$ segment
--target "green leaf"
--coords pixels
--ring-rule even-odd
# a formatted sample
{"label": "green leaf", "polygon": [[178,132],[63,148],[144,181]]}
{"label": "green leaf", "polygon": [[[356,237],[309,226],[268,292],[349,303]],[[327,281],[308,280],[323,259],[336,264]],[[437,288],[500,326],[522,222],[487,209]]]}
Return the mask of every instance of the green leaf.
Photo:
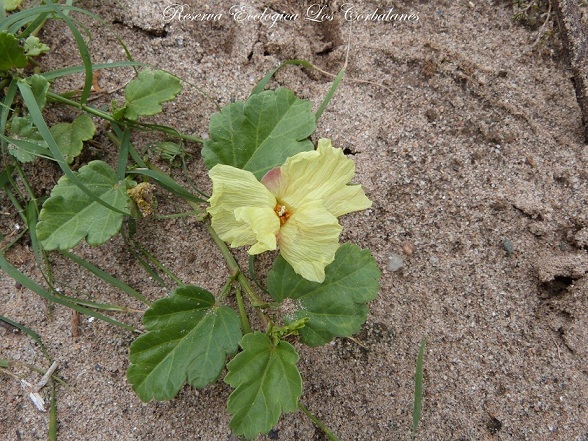
{"label": "green leaf", "polygon": [[5,11],[9,11],[7,12],[13,11],[19,7],[22,4],[23,0],[4,0],[4,7]]}
{"label": "green leaf", "polygon": [[[40,213],[36,231],[38,238],[46,250],[59,249],[63,250],[72,248],[84,237],[90,245],[98,245],[104,243],[118,232],[122,224],[123,214],[109,209],[101,204],[84,192],[66,176],[62,176],[52,191],[50,198],[46,200]],[[130,200],[126,192],[125,185],[117,182],[115,171],[107,164],[101,161],[93,161],[80,169],[76,175],[80,182],[102,200],[123,212],[128,213]]]}
{"label": "green leaf", "polygon": [[268,333],[269,336],[276,345],[280,339],[284,339],[289,336],[295,335],[299,335],[299,331],[304,327],[309,320],[306,316],[305,318],[291,322],[285,325],[277,327],[271,327]]}
{"label": "green leaf", "polygon": [[169,141],[162,141],[154,144],[150,146],[153,151],[158,154],[160,158],[167,161],[171,164],[175,159],[178,155],[181,158],[185,158],[188,154],[181,144]]}
{"label": "green leaf", "polygon": [[269,170],[284,163],[287,158],[303,151],[313,150],[313,144],[307,139],[316,129],[315,117],[312,111],[312,104],[308,101],[297,98],[291,90],[279,88],[274,91],[269,90],[250,96],[246,102],[236,102],[224,107],[220,113],[214,114],[211,118],[209,128],[210,139],[205,142],[202,152],[204,162],[209,169],[220,163],[251,171],[259,179]]}
{"label": "green leaf", "polygon": [[37,56],[50,50],[49,46],[43,43],[41,43],[39,38],[34,36],[30,36],[25,39],[24,47],[25,55],[30,57],[33,56]]}
{"label": "green leaf", "polygon": [[231,430],[237,435],[243,435],[247,438],[253,438],[261,433],[267,433],[278,421],[282,413],[295,411],[302,391],[302,381],[296,365],[299,357],[292,345],[284,341],[274,345],[268,336],[260,332],[245,334],[240,344],[243,350],[227,364],[227,368],[229,372],[225,378],[225,382],[235,389],[229,397],[227,408],[233,416],[230,422]]}
{"label": "green leaf", "polygon": [[91,117],[86,114],[82,114],[71,123],[62,123],[52,126],[50,130],[57,144],[67,163],[71,164],[76,156],[81,153],[83,146],[83,142],[92,139],[96,129]]}
{"label": "green leaf", "polygon": [[29,62],[27,57],[25,56],[23,47],[19,43],[16,37],[12,34],[5,32],[0,32],[0,51],[3,55],[0,58],[0,71],[15,68],[23,68],[27,66]]}
{"label": "green leaf", "polygon": [[302,342],[310,346],[324,345],[336,337],[349,337],[359,331],[367,316],[367,308],[366,303],[376,298],[379,288],[378,279],[381,273],[375,260],[368,250],[363,250],[354,245],[344,244],[338,249],[334,261],[325,269],[326,277],[323,283],[311,282],[296,274],[290,265],[279,255],[268,275],[268,290],[275,301],[282,301],[286,298],[294,299],[299,308],[295,313],[286,319],[287,324],[308,317],[308,322],[299,330]]}
{"label": "green leaf", "polygon": [[[14,117],[11,123],[11,132],[14,138],[9,146],[10,153],[22,162],[31,162],[38,156],[52,157],[51,151],[28,114],[26,117]],[[51,127],[50,131],[56,142],[67,163],[71,164],[76,156],[80,154],[83,147],[83,142],[92,138],[95,132],[95,126],[91,118],[86,114],[82,114],[71,123],[61,123]],[[44,94],[42,90],[42,81],[35,81],[39,94],[34,96],[40,105],[44,100]]]}
{"label": "green leaf", "polygon": [[31,87],[33,94],[38,105],[41,110],[45,107],[47,98],[46,95],[49,89],[49,81],[42,75],[35,74],[30,77],[27,80]]}
{"label": "green leaf", "polygon": [[217,379],[225,364],[227,355],[236,352],[241,335],[240,320],[235,311],[228,307],[215,305],[215,298],[210,292],[195,286],[178,287],[169,297],[155,301],[143,316],[143,323],[149,332],[138,337],[130,347],[130,365],[127,372],[128,380],[142,401],[146,402],[154,398],[158,400],[168,400],[175,396],[186,381],[196,388],[202,388]]}
{"label": "green leaf", "polygon": [[161,112],[162,108],[161,103],[172,100],[181,92],[182,88],[180,81],[175,77],[163,71],[159,71],[144,70],[125,87],[125,97],[124,116],[130,120],[136,120],[141,116],[153,115]]}
{"label": "green leaf", "polygon": [[24,117],[14,117],[11,122],[10,127],[10,131],[13,138],[8,146],[9,153],[23,163],[32,162],[38,156],[51,156],[49,148],[29,116]]}

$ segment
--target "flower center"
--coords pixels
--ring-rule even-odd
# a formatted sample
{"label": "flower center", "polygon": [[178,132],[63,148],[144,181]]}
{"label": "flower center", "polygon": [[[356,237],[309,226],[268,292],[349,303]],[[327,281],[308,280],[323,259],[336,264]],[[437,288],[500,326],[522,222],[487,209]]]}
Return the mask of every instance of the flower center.
{"label": "flower center", "polygon": [[274,211],[279,218],[280,222],[280,226],[283,226],[286,221],[288,220],[291,215],[292,214],[288,211],[286,206],[279,203],[274,207]]}

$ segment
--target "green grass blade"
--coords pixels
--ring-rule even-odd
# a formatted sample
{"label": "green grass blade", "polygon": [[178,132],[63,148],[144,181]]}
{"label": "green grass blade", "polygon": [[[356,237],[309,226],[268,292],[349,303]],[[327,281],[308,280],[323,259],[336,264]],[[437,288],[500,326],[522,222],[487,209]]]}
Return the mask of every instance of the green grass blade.
{"label": "green grass blade", "polygon": [[[5,191],[7,195],[20,217],[27,226],[28,224],[27,219],[24,208],[23,208],[14,194],[8,187],[5,187]],[[17,186],[11,181],[13,188],[17,188]]]}
{"label": "green grass blade", "polygon": [[[85,72],[86,67],[82,65],[83,66],[75,66],[48,71],[40,74],[48,80],[51,81],[63,77],[83,72]],[[142,63],[131,61],[121,61],[123,62],[103,63],[92,64],[93,71],[116,68],[131,67],[136,67],[149,66],[149,63]]]}
{"label": "green grass blade", "polygon": [[20,81],[18,84],[19,89],[31,116],[33,122],[41,135],[49,147],[54,158],[66,176],[94,201],[113,211],[120,213],[126,216],[128,214],[114,207],[98,197],[82,183],[67,164],[52,135],[43,117],[30,87],[26,82]]}
{"label": "green grass blade", "polygon": [[12,174],[14,170],[14,165],[8,165],[2,172],[0,175],[0,188],[5,188],[10,181],[10,177]]}
{"label": "green grass blade", "polygon": [[105,303],[100,303],[88,300],[85,300],[61,294],[55,296],[76,305],[92,308],[99,310],[107,311],[120,312],[128,312],[137,311],[130,308],[118,305],[111,304]]}
{"label": "green grass blade", "polygon": [[137,291],[120,280],[91,263],[68,251],[62,250],[61,252],[63,255],[76,263],[111,285],[119,289],[147,305],[151,305],[147,298]]}
{"label": "green grass blade", "polygon": [[206,213],[205,210],[191,210],[191,211],[180,213],[171,214],[163,215],[153,215],[154,218],[159,220],[172,219],[191,217],[195,217],[198,218],[203,216],[207,214]]}
{"label": "green grass blade", "polygon": [[422,407],[423,385],[423,364],[424,352],[426,344],[427,339],[425,337],[421,344],[417,360],[415,378],[415,391],[414,396],[413,417],[413,421],[412,434],[411,439],[414,441],[418,427],[421,415]]}
{"label": "green grass blade", "polygon": [[22,332],[26,334],[33,340],[38,344],[41,350],[50,363],[52,359],[47,350],[40,337],[36,332],[29,328],[6,317],[0,315],[0,321],[5,322],[14,327],[18,329]]}
{"label": "green grass blade", "polygon": [[145,249],[141,247],[138,243],[135,242],[135,246],[139,252],[141,252],[147,259],[150,262],[158,268],[169,277],[179,286],[185,286],[186,284],[174,274],[154,256]]}
{"label": "green grass blade", "polygon": [[262,92],[273,76],[282,68],[288,65],[299,65],[311,69],[315,68],[312,64],[304,60],[295,59],[289,60],[283,62],[263,77],[254,88],[250,94],[253,95]]}
{"label": "green grass blade", "polygon": [[332,433],[326,425],[315,416],[300,402],[298,402],[298,406],[302,411],[304,413],[311,419],[316,426],[320,428],[330,441],[340,441],[335,434]]}
{"label": "green grass blade", "polygon": [[125,127],[121,140],[121,144],[118,157],[116,173],[117,173],[117,179],[120,181],[124,180],[127,166],[129,153],[131,144],[130,141],[130,129],[127,127]]}
{"label": "green grass blade", "polygon": [[123,323],[102,314],[80,306],[66,300],[60,298],[52,294],[23,273],[18,270],[7,261],[3,254],[0,254],[0,267],[6,274],[25,287],[47,300],[70,308],[83,314],[91,316],[109,323],[131,331],[135,329],[134,327]]}
{"label": "green grass blade", "polygon": [[[23,228],[20,232],[19,234],[12,238],[12,240],[1,248],[0,249],[0,253],[4,253],[5,251],[9,249],[23,237],[26,232],[28,232],[28,228]],[[2,241],[4,239],[3,235],[2,237]]]}
{"label": "green grass blade", "polygon": [[324,111],[327,107],[332,97],[336,91],[345,73],[345,69],[341,69],[341,70],[337,75],[327,95],[321,104],[315,115],[317,122]]}
{"label": "green grass blade", "polygon": [[55,159],[47,155],[48,152],[47,149],[42,147],[37,144],[26,141],[13,138],[7,137],[0,133],[0,138],[4,143],[12,144],[21,149],[38,157],[46,159],[52,160]]}
{"label": "green grass blade", "polygon": [[[121,140],[123,136],[123,131],[119,125],[115,122],[111,122],[111,128],[114,133],[108,131],[107,137],[120,149],[122,145]],[[129,146],[129,152],[132,158],[139,167],[143,168],[147,168],[147,166],[140,154],[139,154],[131,143]]]}
{"label": "green grass blade", "polygon": [[187,191],[168,175],[160,171],[151,169],[139,168],[137,169],[129,170],[127,174],[137,174],[149,177],[155,180],[161,186],[175,195],[186,200],[193,202],[207,202],[207,201]]}
{"label": "green grass blade", "polygon": [[49,12],[45,12],[38,15],[34,20],[30,21],[26,28],[18,35],[18,38],[25,39],[30,36],[34,34],[36,30],[43,26],[49,16]]}
{"label": "green grass blade", "polygon": [[[17,81],[13,78],[5,92],[6,93],[0,109],[0,134],[4,134],[5,132],[7,122],[9,115],[12,111],[12,105],[16,95],[17,87]],[[6,142],[3,138],[1,144],[3,148]]]}
{"label": "green grass blade", "polygon": [[139,253],[134,246],[135,242],[131,239],[135,232],[134,219],[129,217],[128,224],[128,233],[122,235],[125,243],[127,247],[133,256],[137,261],[143,268],[151,278],[161,286],[169,290],[169,288],[163,279],[159,275],[151,266]]}
{"label": "green grass blade", "polygon": [[258,288],[265,293],[269,295],[269,291],[261,285],[255,273],[255,255],[250,255],[248,259],[248,267],[249,275],[250,277]]}
{"label": "green grass blade", "polygon": [[[25,38],[37,29],[27,24],[32,23],[36,24],[39,22],[38,18],[43,17],[40,23],[53,13],[60,13],[67,16],[70,11],[78,12],[86,15],[98,21],[102,24],[105,24],[104,20],[95,14],[85,9],[72,6],[73,5],[62,5],[52,2],[47,4],[37,6],[23,10],[8,16],[4,21],[0,22],[0,32],[6,30],[20,38]],[[22,34],[17,34],[22,27],[26,27]]]}
{"label": "green grass blade", "polygon": [[57,412],[56,393],[56,389],[55,382],[51,380],[50,404],[49,426],[48,437],[49,441],[57,441]]}
{"label": "green grass blade", "polygon": [[93,77],[92,63],[89,49],[85,42],[81,33],[70,17],[62,12],[59,8],[55,8],[54,13],[65,22],[70,29],[77,45],[79,54],[83,62],[85,74],[84,84],[79,102],[84,105],[89,97],[91,92]]}
{"label": "green grass blade", "polygon": [[43,5],[24,10],[11,14],[5,19],[0,22],[0,31],[6,31],[9,33],[16,34],[20,28],[26,26],[27,22],[33,21],[41,14],[51,12],[53,8],[49,5]]}
{"label": "green grass blade", "polygon": [[35,259],[39,266],[40,266],[43,261],[45,271],[40,267],[41,271],[47,283],[51,286],[51,267],[47,259],[46,255],[36,234],[36,227],[38,220],[39,211],[35,200],[31,200],[27,207],[27,226],[28,224],[31,243],[35,257]]}

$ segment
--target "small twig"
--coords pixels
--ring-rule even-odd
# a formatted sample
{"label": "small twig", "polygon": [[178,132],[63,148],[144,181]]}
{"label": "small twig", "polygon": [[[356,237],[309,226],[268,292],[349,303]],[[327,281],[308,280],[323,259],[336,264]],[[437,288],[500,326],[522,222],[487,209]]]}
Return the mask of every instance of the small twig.
{"label": "small twig", "polygon": [[553,0],[558,24],[561,32],[563,45],[569,61],[572,72],[572,79],[577,99],[581,112],[585,139],[588,143],[588,32],[582,22],[577,0]]}
{"label": "small twig", "polygon": [[548,6],[547,16],[544,22],[539,31],[536,39],[532,45],[531,44],[531,49],[535,47],[543,36],[544,34],[544,30],[549,22],[551,16],[552,4],[550,0]]}
{"label": "small twig", "polygon": [[76,338],[80,336],[79,323],[80,325],[80,317],[78,312],[72,309],[71,314],[71,331],[72,337]]}
{"label": "small twig", "polygon": [[45,406],[45,402],[42,396],[39,392],[47,383],[52,376],[57,367],[57,362],[54,361],[38,383],[34,386],[26,380],[20,378],[6,369],[0,369],[0,372],[4,373],[12,377],[20,382],[22,387],[27,392],[29,397],[37,409],[42,412],[46,412]]}
{"label": "small twig", "polygon": [[366,345],[361,342],[361,341],[354,337],[347,337],[347,339],[352,341],[361,347],[365,349],[367,348]]}
{"label": "small twig", "polygon": [[562,361],[561,356],[560,348],[555,339],[552,335],[551,337],[552,339],[554,344],[555,344],[557,350],[558,358],[561,362]]}
{"label": "small twig", "polygon": [[36,388],[35,392],[37,392],[45,386],[56,369],[58,365],[56,361],[55,360],[43,376],[37,385]]}

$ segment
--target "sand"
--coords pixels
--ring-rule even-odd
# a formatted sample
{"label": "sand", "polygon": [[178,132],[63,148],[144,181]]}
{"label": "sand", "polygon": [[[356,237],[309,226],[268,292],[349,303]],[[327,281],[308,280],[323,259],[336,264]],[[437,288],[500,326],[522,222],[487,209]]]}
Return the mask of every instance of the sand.
{"label": "sand", "polygon": [[[229,15],[233,1],[185,2],[194,20],[164,17],[164,8],[172,2],[82,1],[76,4],[103,17],[108,27],[77,15],[89,28],[94,63],[125,59],[113,35],[121,36],[136,60],[164,68],[192,84],[153,121],[169,124],[186,133],[206,137],[209,118],[218,105],[245,98],[264,74],[284,60],[300,57],[335,75],[346,63],[346,77],[318,124],[313,140],[328,137],[357,163],[356,179],[374,202],[372,209],[342,217],[343,240],[371,250],[382,271],[381,290],[357,339],[340,339],[315,350],[298,345],[304,389],[301,401],[344,441],[410,440],[415,367],[420,341],[426,337],[423,412],[416,440],[541,440],[588,441],[588,207],[588,146],[584,143],[580,113],[552,15],[540,15],[536,27],[514,18],[512,2],[437,1],[356,1],[351,14],[393,10],[419,17],[411,21],[346,21],[342,2],[332,2],[324,12],[334,18],[320,22],[303,19],[312,3],[261,0],[242,2],[260,13],[265,10],[299,16],[291,20],[242,19]],[[226,402],[231,389],[222,382],[198,391],[185,386],[174,401],[142,404],[127,382],[128,348],[135,334],[81,315],[77,327],[68,308],[51,305],[2,274],[0,280],[0,313],[38,332],[58,367],[56,372],[68,385],[57,385],[58,440],[231,440]],[[142,220],[138,224],[137,240],[183,280],[219,292],[228,273],[204,226],[193,219]],[[0,374],[0,440],[34,440],[47,438],[49,414],[37,411],[15,378]],[[125,281],[154,301],[170,292],[147,277],[119,236],[97,248],[81,243],[74,251]],[[48,253],[55,284],[66,293],[140,309],[142,304],[92,277],[54,253]],[[318,108],[330,86],[333,77],[291,65],[278,73],[269,87],[286,86]],[[40,62],[45,69],[79,64],[72,36],[58,23],[49,23],[41,35],[53,51]],[[4,328],[0,336],[1,357],[48,368],[39,347],[23,333]],[[261,440],[325,440],[324,435],[300,412],[284,415],[273,431]],[[160,164],[186,186],[189,179],[208,192],[210,187],[197,144],[188,144],[188,173]],[[102,72],[99,87],[113,94],[95,99],[97,104],[121,98],[122,87],[133,77],[131,69]],[[29,241],[23,240],[6,254],[12,264],[42,283]],[[60,173],[40,160],[28,168],[40,197],[47,195]],[[116,161],[104,124],[83,160]],[[187,209],[163,190],[156,191],[161,214]],[[20,219],[2,198],[2,232],[7,235]],[[47,112],[51,122],[77,113],[54,105]],[[141,313],[112,314],[114,318],[139,327]],[[141,150],[159,137],[136,134],[131,141]],[[259,273],[269,270],[273,254],[258,259]],[[41,377],[25,369],[12,369],[33,383]],[[77,76],[59,88],[80,88],[83,80]],[[234,251],[240,263],[246,265],[245,250]]]}

